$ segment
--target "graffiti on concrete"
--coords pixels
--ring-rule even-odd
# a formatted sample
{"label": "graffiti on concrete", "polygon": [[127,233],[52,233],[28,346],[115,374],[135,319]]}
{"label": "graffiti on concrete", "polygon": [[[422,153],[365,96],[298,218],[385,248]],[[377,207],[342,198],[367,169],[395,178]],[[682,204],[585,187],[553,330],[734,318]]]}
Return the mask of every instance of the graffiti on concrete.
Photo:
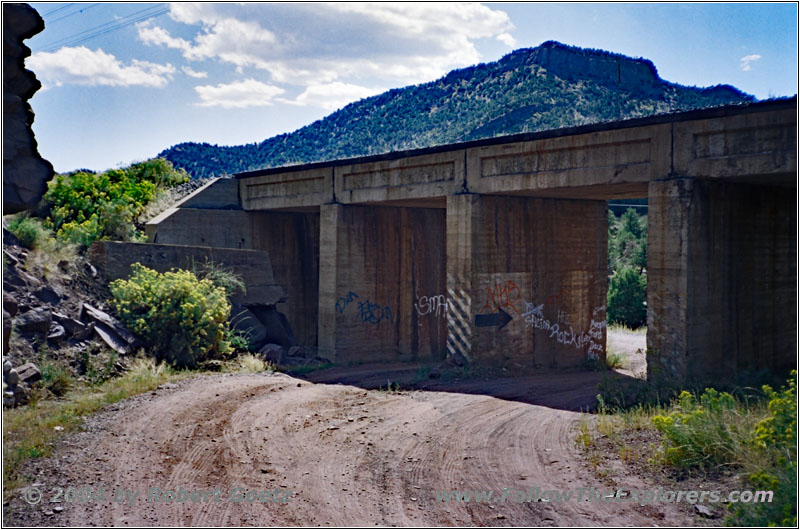
{"label": "graffiti on concrete", "polygon": [[503,282],[494,282],[494,284],[486,287],[486,299],[484,305],[478,313],[491,313],[498,312],[502,309],[513,316],[513,314],[522,316],[515,304],[520,301],[521,295],[520,289],[515,282],[510,280]]}
{"label": "graffiti on concrete", "polygon": [[[388,306],[381,306],[372,302],[368,299],[357,302],[358,311],[358,315],[361,321],[374,325],[378,324],[382,321],[387,320],[391,322],[393,318],[391,310]],[[340,314],[344,313],[345,309],[351,305],[355,300],[360,298],[358,294],[354,293],[353,291],[349,291],[346,295],[338,298],[335,305],[336,311]]]}
{"label": "graffiti on concrete", "polygon": [[419,297],[414,307],[417,312],[420,316],[432,315],[436,318],[442,317],[446,317],[448,309],[448,300],[446,294],[437,294],[439,295],[423,296]]}
{"label": "graffiti on concrete", "polygon": [[382,307],[378,304],[373,303],[368,299],[362,302],[358,301],[359,315],[362,321],[375,326],[384,320],[391,322],[393,318],[390,308],[387,305]]}
{"label": "graffiti on concrete", "polygon": [[[548,337],[562,344],[573,346],[581,350],[586,350],[587,357],[591,359],[597,359],[603,350],[602,337],[606,323],[605,319],[599,320],[591,319],[591,325],[587,332],[576,334],[571,325],[562,327],[559,323],[554,323],[544,317],[544,304],[535,305],[526,302],[523,317],[527,327],[537,330],[542,330],[549,333]],[[598,309],[605,311],[601,306],[593,311],[593,317],[599,313]]]}
{"label": "graffiti on concrete", "polygon": [[336,302],[335,307],[338,313],[343,313],[346,307],[355,299],[360,297],[355,293],[351,291],[345,296],[339,297]]}
{"label": "graffiti on concrete", "polygon": [[564,311],[563,309],[559,309],[558,313],[557,322],[560,324],[567,325],[571,325],[571,321],[568,312]]}

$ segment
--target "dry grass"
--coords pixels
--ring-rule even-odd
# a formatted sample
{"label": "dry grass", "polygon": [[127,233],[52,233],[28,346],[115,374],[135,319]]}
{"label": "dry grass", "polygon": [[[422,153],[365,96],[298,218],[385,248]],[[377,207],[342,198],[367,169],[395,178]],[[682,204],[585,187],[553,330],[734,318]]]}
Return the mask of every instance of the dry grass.
{"label": "dry grass", "polygon": [[189,376],[189,372],[176,373],[165,364],[157,364],[151,359],[138,359],[124,375],[97,386],[83,386],[70,391],[60,400],[40,401],[25,407],[3,411],[3,481],[4,491],[10,491],[24,484],[26,478],[20,475],[22,467],[29,459],[49,456],[58,439],[82,426],[84,417],[99,410],[103,407],[134,395],[150,391],[170,380],[176,380]]}
{"label": "dry grass", "polygon": [[274,372],[275,368],[274,364],[264,360],[251,354],[246,354],[239,356],[225,365],[224,371],[230,373],[260,373],[265,371]]}

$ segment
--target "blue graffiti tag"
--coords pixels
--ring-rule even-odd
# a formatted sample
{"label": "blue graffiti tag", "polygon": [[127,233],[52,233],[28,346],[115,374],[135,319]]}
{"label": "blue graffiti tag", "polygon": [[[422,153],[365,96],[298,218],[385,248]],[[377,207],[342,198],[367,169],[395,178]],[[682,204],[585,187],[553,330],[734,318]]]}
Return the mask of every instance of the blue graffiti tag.
{"label": "blue graffiti tag", "polygon": [[363,302],[358,302],[359,311],[359,315],[362,320],[363,321],[373,325],[377,324],[384,320],[392,321],[392,314],[390,308],[386,306],[382,308],[380,305],[372,303],[368,299]]}
{"label": "blue graffiti tag", "polygon": [[339,297],[335,305],[337,312],[341,314],[344,310],[354,299],[360,297],[355,293],[351,291],[344,297]]}

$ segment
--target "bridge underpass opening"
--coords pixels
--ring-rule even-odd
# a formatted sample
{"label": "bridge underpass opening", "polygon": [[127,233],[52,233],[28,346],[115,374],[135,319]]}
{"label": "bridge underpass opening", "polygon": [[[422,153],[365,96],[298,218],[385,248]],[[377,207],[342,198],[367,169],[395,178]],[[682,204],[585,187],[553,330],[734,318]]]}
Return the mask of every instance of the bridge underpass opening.
{"label": "bridge underpass opening", "polygon": [[622,368],[641,378],[645,378],[647,373],[647,326],[647,219],[648,203],[646,197],[639,199],[621,198],[608,200],[608,286],[606,311],[608,326],[606,345],[607,365],[616,368]]}
{"label": "bridge underpass opening", "polygon": [[438,208],[331,204],[321,206],[321,225],[319,334],[320,354],[337,362],[408,361],[440,361],[444,359],[447,333],[447,301],[445,291],[445,209]]}

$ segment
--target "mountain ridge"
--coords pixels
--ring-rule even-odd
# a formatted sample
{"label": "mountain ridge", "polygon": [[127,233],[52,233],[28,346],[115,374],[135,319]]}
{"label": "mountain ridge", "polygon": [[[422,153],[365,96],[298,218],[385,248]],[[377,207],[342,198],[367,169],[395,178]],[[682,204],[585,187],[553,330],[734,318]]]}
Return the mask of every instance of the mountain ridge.
{"label": "mountain ridge", "polygon": [[189,142],[174,145],[159,154],[190,173],[194,178],[222,175],[273,167],[371,155],[525,132],[530,132],[737,103],[754,102],[755,98],[729,85],[718,85],[702,88],[688,87],[661,79],[652,61],[600,50],[570,46],[552,40],[535,47],[514,50],[497,61],[470,66],[452,71],[434,81],[395,89],[351,103],[325,117],[290,133],[281,134],[256,143],[228,146]]}

